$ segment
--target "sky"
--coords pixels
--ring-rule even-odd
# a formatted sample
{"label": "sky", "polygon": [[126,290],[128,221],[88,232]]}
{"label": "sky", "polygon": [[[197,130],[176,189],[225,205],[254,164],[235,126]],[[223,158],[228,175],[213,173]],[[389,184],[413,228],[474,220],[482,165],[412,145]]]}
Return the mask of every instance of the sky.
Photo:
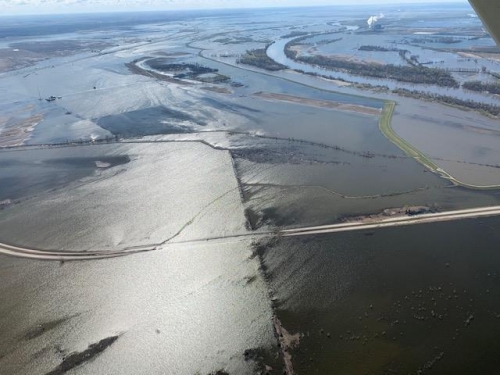
{"label": "sky", "polygon": [[[346,4],[352,5],[354,0],[0,0],[0,15],[13,14],[31,14],[64,13],[91,12],[153,10],[170,10],[193,9],[267,7],[293,6],[335,5]],[[372,4],[374,5],[384,3],[422,3],[422,1],[414,0],[360,0],[354,2],[354,4]],[[426,0],[425,2],[464,2],[467,0]]]}

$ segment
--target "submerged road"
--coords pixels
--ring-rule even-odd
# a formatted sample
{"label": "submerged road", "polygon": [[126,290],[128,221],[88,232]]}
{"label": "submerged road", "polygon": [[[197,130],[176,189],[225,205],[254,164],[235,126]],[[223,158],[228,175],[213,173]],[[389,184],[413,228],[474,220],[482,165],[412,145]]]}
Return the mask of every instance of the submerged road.
{"label": "submerged road", "polygon": [[383,217],[354,222],[283,230],[271,232],[261,232],[242,234],[217,238],[208,238],[189,241],[175,242],[168,242],[163,244],[147,245],[138,247],[114,250],[66,251],[62,250],[42,250],[32,249],[0,243],[0,254],[28,259],[54,261],[74,261],[95,260],[119,257],[134,254],[160,250],[171,245],[221,240],[238,240],[244,237],[261,237],[273,235],[278,235],[284,237],[293,237],[315,235],[352,231],[371,230],[402,226],[452,221],[485,217],[500,216],[500,206],[487,207],[417,215],[413,216]]}

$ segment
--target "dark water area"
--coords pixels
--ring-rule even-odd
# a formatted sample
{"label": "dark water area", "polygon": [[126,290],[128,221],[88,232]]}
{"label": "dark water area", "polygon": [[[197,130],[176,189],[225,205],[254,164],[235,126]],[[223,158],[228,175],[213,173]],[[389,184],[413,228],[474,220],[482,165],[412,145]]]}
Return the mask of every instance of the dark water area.
{"label": "dark water area", "polygon": [[379,197],[390,196],[422,189],[443,188],[452,185],[445,180],[440,179],[435,175],[427,172],[421,168],[411,159],[400,159],[380,157],[365,157],[360,153],[350,153],[344,150],[325,152],[318,152],[319,147],[296,147],[292,146],[283,148],[255,150],[242,150],[234,154],[240,161],[236,166],[239,175],[244,184],[263,184],[287,187],[315,187],[329,191],[336,195],[355,198],[368,197]]}
{"label": "dark water area", "polygon": [[284,238],[276,245],[261,251],[261,258],[278,316],[291,334],[301,333],[300,345],[292,352],[295,371],[300,374],[367,374],[420,374],[433,371],[442,374],[492,374],[500,369],[499,345],[500,323],[500,254],[497,247],[500,236],[500,218],[471,220],[378,230],[373,232],[351,232],[294,239]]}
{"label": "dark water area", "polygon": [[425,170],[415,161],[404,157],[386,156],[375,156],[360,152],[290,140],[260,139],[240,137],[233,145],[232,153],[236,173],[241,186],[244,202],[259,218],[258,222],[275,227],[331,224],[346,216],[377,213],[388,207],[402,207],[406,205],[436,205],[442,209],[471,204],[483,205],[494,204],[498,200],[488,195],[451,188],[451,183]]}
{"label": "dark water area", "polygon": [[26,151],[0,151],[0,201],[7,199],[15,200],[35,195],[46,191],[63,187],[81,179],[95,174],[98,170],[110,168],[128,163],[131,159],[126,155],[103,155],[97,150],[92,156],[92,151],[88,147],[72,148],[30,150]]}
{"label": "dark water area", "polygon": [[160,134],[172,134],[187,133],[191,131],[193,125],[205,126],[204,122],[184,112],[179,111],[160,106],[150,108],[132,111],[121,114],[102,117],[95,122],[100,126],[115,135],[121,136],[126,138]]}
{"label": "dark water area", "polygon": [[[243,188],[245,203],[259,218],[259,223],[269,225],[273,227],[298,227],[305,226],[326,225],[339,222],[348,217],[372,214],[378,214],[387,208],[399,208],[409,205],[433,207],[441,211],[497,205],[500,203],[500,198],[497,193],[474,192],[455,187],[443,186],[435,186],[425,187],[419,190],[396,193],[374,197],[343,197],[319,186],[295,186],[256,184],[252,185],[243,183]],[[270,171],[276,175],[283,166],[281,165]]]}
{"label": "dark water area", "polygon": [[240,104],[233,102],[224,102],[224,101],[209,97],[205,97],[201,100],[208,105],[220,109],[227,110],[231,112],[236,113],[240,115],[262,113],[263,111],[257,108],[253,108],[249,106]]}

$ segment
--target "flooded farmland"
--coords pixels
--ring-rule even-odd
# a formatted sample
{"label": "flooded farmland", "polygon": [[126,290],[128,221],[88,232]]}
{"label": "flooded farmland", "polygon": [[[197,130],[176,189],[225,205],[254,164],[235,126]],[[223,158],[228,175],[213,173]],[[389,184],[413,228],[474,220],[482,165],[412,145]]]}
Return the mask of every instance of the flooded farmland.
{"label": "flooded farmland", "polygon": [[[133,19],[124,14],[101,14],[6,18],[0,33],[0,62],[0,342],[0,374],[150,374],[221,375],[246,374],[450,374],[495,373],[500,367],[497,357],[499,306],[498,217],[376,228],[379,220],[418,220],[421,216],[500,205],[500,174],[498,95],[491,92],[466,90],[462,84],[476,80],[494,85],[498,79],[500,53],[468,5],[437,4],[429,11],[418,5],[350,7],[321,7],[140,13]],[[370,77],[344,69],[333,70],[291,59],[285,51],[290,41],[301,56],[343,60],[369,67],[389,65],[415,72],[442,68],[458,84],[454,87]],[[371,229],[317,234],[317,226],[344,228],[373,222]],[[286,237],[289,229],[303,230],[298,237]]]}
{"label": "flooded farmland", "polygon": [[365,233],[328,235],[300,240],[285,239],[262,250],[262,257],[275,307],[283,324],[291,334],[300,334],[300,342],[292,351],[296,373],[328,373],[332,371],[342,374],[363,373],[383,374],[389,372],[414,374],[428,372],[447,374],[485,373],[497,370],[499,364],[495,355],[497,331],[500,307],[498,303],[499,284],[498,253],[491,244],[498,239],[498,219],[479,220]]}

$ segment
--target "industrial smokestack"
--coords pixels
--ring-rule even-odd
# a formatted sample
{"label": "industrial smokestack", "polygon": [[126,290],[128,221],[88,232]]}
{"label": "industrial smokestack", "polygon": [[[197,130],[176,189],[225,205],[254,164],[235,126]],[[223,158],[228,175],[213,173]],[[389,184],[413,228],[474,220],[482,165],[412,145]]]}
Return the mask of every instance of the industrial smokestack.
{"label": "industrial smokestack", "polygon": [[370,29],[374,29],[377,24],[378,24],[379,20],[384,18],[385,17],[384,14],[380,13],[379,15],[371,16],[367,21],[368,26]]}

